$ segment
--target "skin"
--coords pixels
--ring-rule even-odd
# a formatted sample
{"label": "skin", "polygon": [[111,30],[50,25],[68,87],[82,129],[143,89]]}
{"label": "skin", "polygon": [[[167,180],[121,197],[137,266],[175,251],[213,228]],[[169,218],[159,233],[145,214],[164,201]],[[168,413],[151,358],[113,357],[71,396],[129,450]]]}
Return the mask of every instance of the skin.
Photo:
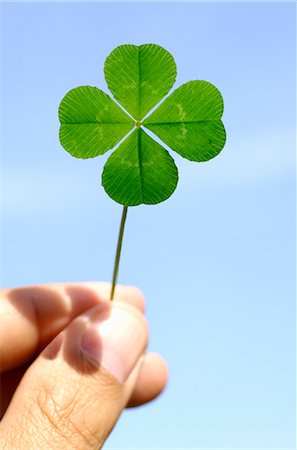
{"label": "skin", "polygon": [[[1,401],[0,447],[7,450],[64,449],[97,450],[101,448],[125,407],[134,407],[149,402],[158,396],[165,387],[168,376],[166,364],[158,354],[145,352],[148,336],[148,329],[144,314],[145,305],[143,296],[137,288],[117,286],[112,304],[108,300],[111,286],[107,283],[79,283],[75,284],[56,284],[1,290],[0,339]],[[129,352],[137,351],[132,347],[138,345],[140,338],[143,348],[133,363],[126,378],[121,380],[106,368],[99,365],[90,364],[75,347],[76,343],[76,336],[86,317],[93,317],[95,311],[106,308],[107,315],[115,314],[121,318],[116,330],[111,327],[111,334],[127,331],[119,330],[122,314],[136,325],[139,338],[135,338],[129,346]]]}

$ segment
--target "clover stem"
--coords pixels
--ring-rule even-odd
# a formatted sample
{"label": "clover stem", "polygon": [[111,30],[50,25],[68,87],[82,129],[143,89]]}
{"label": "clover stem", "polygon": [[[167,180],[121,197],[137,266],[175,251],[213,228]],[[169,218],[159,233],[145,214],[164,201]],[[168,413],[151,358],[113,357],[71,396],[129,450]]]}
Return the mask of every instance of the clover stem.
{"label": "clover stem", "polygon": [[124,230],[126,219],[127,214],[128,206],[124,206],[123,208],[120,226],[117,245],[116,253],[113,272],[112,283],[110,299],[112,302],[114,295],[114,293],[116,285],[118,273],[122,245]]}

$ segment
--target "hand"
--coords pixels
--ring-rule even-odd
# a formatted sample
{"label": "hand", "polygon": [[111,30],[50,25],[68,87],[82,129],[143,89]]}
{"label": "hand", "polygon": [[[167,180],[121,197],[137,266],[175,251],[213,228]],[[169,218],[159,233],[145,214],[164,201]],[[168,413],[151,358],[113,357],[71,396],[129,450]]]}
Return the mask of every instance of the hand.
{"label": "hand", "polygon": [[99,450],[116,422],[122,410],[127,406],[136,406],[150,401],[160,393],[166,384],[167,372],[165,362],[156,354],[145,354],[148,336],[147,325],[144,316],[144,302],[142,294],[135,288],[117,286],[113,303],[108,300],[111,285],[103,283],[77,284],[38,286],[1,291],[2,309],[0,328],[0,361],[2,373],[2,398],[1,403],[0,448],[7,450],[37,450],[60,449]]}

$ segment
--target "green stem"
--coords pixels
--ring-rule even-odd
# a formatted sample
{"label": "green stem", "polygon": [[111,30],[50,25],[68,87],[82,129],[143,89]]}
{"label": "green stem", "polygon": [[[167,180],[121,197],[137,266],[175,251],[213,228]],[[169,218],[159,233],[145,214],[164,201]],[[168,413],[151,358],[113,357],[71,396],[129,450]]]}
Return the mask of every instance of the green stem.
{"label": "green stem", "polygon": [[119,265],[121,253],[122,243],[123,237],[126,218],[127,214],[128,206],[124,206],[123,208],[120,227],[116,252],[114,267],[113,271],[112,284],[110,299],[111,301],[113,300],[116,283],[118,274]]}

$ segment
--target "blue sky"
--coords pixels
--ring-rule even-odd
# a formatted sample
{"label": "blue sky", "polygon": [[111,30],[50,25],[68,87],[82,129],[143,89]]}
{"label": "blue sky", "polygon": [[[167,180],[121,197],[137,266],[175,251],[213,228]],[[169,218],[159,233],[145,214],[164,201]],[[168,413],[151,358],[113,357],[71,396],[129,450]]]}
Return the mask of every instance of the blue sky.
{"label": "blue sky", "polygon": [[180,178],[177,190],[167,202],[153,207],[142,206],[129,209],[119,277],[119,282],[141,286],[147,298],[147,312],[151,328],[150,349],[160,351],[168,360],[171,376],[166,393],[153,404],[125,413],[106,444],[106,449],[159,448],[235,449],[295,448],[295,99],[296,85],[295,5],[291,3],[229,3],[149,4],[79,3],[36,4],[2,3],[2,79],[3,255],[3,285],[12,286],[62,281],[110,280],[121,211],[121,207],[108,198],[100,185],[101,172],[108,155],[88,161],[75,160],[59,145],[57,108],[66,91],[76,86],[89,84],[107,90],[103,75],[104,60],[113,48],[124,43],[159,43],[174,55],[178,69],[176,86],[193,79],[205,79],[217,85],[225,99],[224,121],[228,135],[226,147],[216,159],[206,163],[192,163],[175,156]]}

